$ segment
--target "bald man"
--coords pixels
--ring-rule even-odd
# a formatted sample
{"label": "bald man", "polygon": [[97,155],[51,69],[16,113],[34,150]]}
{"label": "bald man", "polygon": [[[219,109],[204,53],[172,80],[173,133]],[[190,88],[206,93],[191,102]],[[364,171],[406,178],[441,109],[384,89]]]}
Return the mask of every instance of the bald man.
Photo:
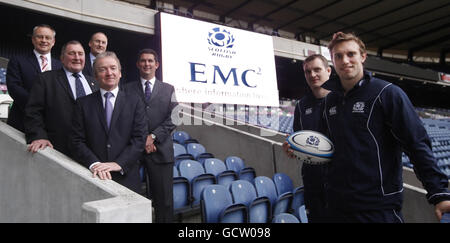
{"label": "bald man", "polygon": [[97,55],[102,53],[106,51],[108,43],[108,39],[106,35],[102,32],[97,32],[92,35],[88,45],[89,45],[90,49],[90,53],[85,57],[86,61],[85,66],[83,70],[83,75],[93,76],[93,64],[95,59]]}

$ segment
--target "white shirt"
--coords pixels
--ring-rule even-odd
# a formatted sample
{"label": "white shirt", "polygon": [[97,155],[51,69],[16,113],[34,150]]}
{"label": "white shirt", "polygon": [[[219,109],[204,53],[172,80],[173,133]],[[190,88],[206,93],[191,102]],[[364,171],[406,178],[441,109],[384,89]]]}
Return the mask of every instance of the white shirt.
{"label": "white shirt", "polygon": [[[76,94],[76,87],[75,82],[76,78],[74,77],[72,72],[69,71],[63,67],[64,70],[66,74],[66,76],[69,82],[70,87],[74,96],[74,99],[77,99],[75,98]],[[88,83],[88,82],[82,73],[83,72],[79,72],[80,78],[82,84],[86,95],[88,95],[92,93],[92,91]]]}
{"label": "white shirt", "polygon": [[141,82],[143,89],[144,94],[145,92],[146,84],[144,84],[148,81],[150,81],[150,89],[153,93],[153,89],[156,79],[154,76],[152,79],[148,80],[144,79],[141,77]]}
{"label": "white shirt", "polygon": [[38,61],[39,65],[39,67],[42,73],[42,60],[40,56],[42,55],[46,57],[47,61],[48,65],[47,63],[47,71],[48,71],[52,70],[51,59],[51,54],[50,52],[46,54],[42,54],[38,53],[35,49],[33,51]]}
{"label": "white shirt", "polygon": [[114,95],[111,97],[110,96],[110,100],[112,104],[112,108],[114,109],[115,105],[115,100],[116,102],[117,95],[119,91],[119,87],[116,87],[116,88],[110,91],[105,90],[101,88],[100,87],[100,91],[102,99],[103,108],[105,108],[105,101],[106,99],[104,95],[106,92],[110,92]]}

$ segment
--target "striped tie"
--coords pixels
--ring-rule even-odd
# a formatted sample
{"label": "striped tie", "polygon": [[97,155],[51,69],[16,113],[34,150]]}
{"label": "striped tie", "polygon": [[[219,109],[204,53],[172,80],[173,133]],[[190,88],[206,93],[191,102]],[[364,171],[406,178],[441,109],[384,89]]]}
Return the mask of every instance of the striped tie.
{"label": "striped tie", "polygon": [[42,61],[42,66],[41,71],[44,72],[48,70],[48,63],[47,59],[44,55],[40,55],[40,57]]}

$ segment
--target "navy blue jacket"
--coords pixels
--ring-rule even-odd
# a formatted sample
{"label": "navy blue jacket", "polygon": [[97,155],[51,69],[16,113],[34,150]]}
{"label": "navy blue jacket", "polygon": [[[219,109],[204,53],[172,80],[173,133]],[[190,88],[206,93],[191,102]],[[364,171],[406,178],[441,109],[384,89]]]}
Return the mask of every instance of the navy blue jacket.
{"label": "navy blue jacket", "polygon": [[[33,51],[26,55],[13,57],[9,61],[7,71],[6,82],[10,96],[12,97],[14,101],[8,118],[7,123],[17,129],[23,132],[25,131],[24,124],[24,113],[25,107],[28,101],[31,89],[35,82],[39,79],[38,75],[41,74],[40,65]],[[52,70],[57,70],[62,68],[62,64],[59,60],[52,58],[51,62],[52,66]]]}
{"label": "navy blue jacket", "polygon": [[450,199],[447,177],[439,170],[431,149],[431,142],[423,125],[408,97],[399,87],[388,82],[373,77],[366,72],[364,79],[344,96],[343,89],[330,93],[325,99],[324,118],[329,131],[329,135],[335,146],[335,151],[329,174],[329,203],[331,207],[347,211],[355,211],[377,209],[400,209],[402,204],[402,194],[403,190],[401,154],[404,150],[414,165],[415,172],[427,191],[427,200],[433,204]]}
{"label": "navy blue jacket", "polygon": [[[325,191],[324,187],[326,183],[326,170],[325,165],[311,165],[303,163],[301,171],[303,181],[305,197],[305,203],[310,213],[310,216],[317,217],[317,211],[324,207],[326,202],[325,195]],[[318,99],[310,92],[299,100],[295,108],[294,116],[293,129],[294,133],[301,130],[311,130],[320,132],[325,134],[326,130],[323,121],[322,123],[323,105],[324,98]]]}

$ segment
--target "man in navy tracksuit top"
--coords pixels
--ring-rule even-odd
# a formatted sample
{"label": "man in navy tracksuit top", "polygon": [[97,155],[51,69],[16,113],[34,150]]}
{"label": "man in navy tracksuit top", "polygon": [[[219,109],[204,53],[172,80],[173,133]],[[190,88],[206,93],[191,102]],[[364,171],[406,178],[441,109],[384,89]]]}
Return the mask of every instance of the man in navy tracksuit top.
{"label": "man in navy tracksuit top", "polygon": [[401,210],[403,188],[401,154],[403,149],[413,163],[416,174],[423,184],[427,192],[426,196],[429,203],[436,205],[435,210],[438,219],[446,212],[450,212],[450,196],[447,177],[440,171],[433,156],[429,137],[406,94],[398,87],[388,82],[373,77],[362,69],[366,56],[365,46],[360,39],[352,34],[346,34],[339,32],[334,35],[329,47],[333,63],[340,80],[341,90],[330,93],[325,99],[324,118],[329,131],[329,135],[335,146],[335,153],[329,169],[329,185],[327,189],[330,211],[329,219],[333,222],[402,222]]}
{"label": "man in navy tracksuit top", "polygon": [[[306,81],[310,89],[306,95],[297,103],[294,114],[293,131],[296,132],[302,130],[310,130],[317,131],[322,133],[326,131],[321,120],[323,111],[322,107],[324,98],[330,91],[321,87],[329,78],[331,73],[331,69],[326,58],[319,54],[314,54],[305,59],[303,66]],[[301,173],[303,179],[305,204],[308,214],[308,222],[315,223],[324,222],[324,211],[326,207],[326,203],[324,187],[326,183],[327,164],[319,164],[315,165],[303,163]]]}

